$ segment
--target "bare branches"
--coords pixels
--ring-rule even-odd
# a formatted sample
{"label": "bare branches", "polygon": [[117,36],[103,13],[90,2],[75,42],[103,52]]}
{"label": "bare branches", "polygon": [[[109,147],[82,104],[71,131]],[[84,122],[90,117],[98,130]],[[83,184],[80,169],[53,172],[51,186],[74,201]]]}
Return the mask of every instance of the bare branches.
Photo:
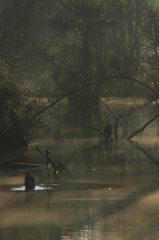
{"label": "bare branches", "polygon": [[143,81],[143,82],[137,79],[129,77],[130,76],[118,75],[113,77],[115,78],[113,79],[117,78],[115,79],[123,79],[131,81],[139,84],[140,85],[144,86],[145,87],[157,97],[155,98],[159,98],[159,96],[158,92],[157,92],[151,87]]}
{"label": "bare branches", "polygon": [[115,122],[115,139],[118,139],[117,130],[118,126],[118,122],[122,119],[129,116],[135,112],[144,108],[151,104],[151,103],[155,101],[155,99],[153,99],[142,105],[132,109],[131,111],[125,111],[125,113],[121,113],[117,116],[115,116],[115,115],[109,106],[104,101],[99,98],[99,101],[106,107],[113,118],[114,118]]}
{"label": "bare branches", "polygon": [[128,141],[130,139],[139,133],[143,131],[144,131],[144,129],[158,117],[159,117],[159,113],[157,114],[152,118],[145,124],[139,129],[129,136],[127,139]]}
{"label": "bare branches", "polygon": [[94,130],[102,133],[103,135],[104,133],[104,131],[94,126],[88,125],[84,125],[82,122],[81,125],[83,129],[86,128]]}
{"label": "bare branches", "polygon": [[112,116],[113,118],[117,120],[117,118],[114,114],[110,108],[105,102],[100,99],[102,98],[98,98],[101,103],[107,108],[109,112]]}

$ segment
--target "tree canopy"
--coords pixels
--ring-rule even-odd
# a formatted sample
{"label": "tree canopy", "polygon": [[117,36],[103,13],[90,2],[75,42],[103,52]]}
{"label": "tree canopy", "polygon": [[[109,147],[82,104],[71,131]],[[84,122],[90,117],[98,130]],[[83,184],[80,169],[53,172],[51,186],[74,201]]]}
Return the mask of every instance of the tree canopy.
{"label": "tree canopy", "polygon": [[[0,8],[0,82],[0,132],[1,138],[5,139],[4,145],[15,143],[14,139],[18,139],[16,145],[27,143],[27,139],[40,129],[47,131],[51,129],[46,116],[57,117],[66,122],[71,122],[103,132],[105,125],[101,117],[104,111],[108,113],[111,120],[115,126],[115,137],[118,138],[117,129],[123,119],[137,111],[145,110],[150,117],[144,126],[158,118],[158,101],[159,97],[158,74],[159,28],[158,24],[159,12],[158,6],[153,1],[137,0],[131,1],[99,0],[57,0],[53,1],[19,0],[1,1]],[[117,112],[108,105],[106,101],[109,97],[117,97],[143,98],[144,102],[140,104],[133,100],[133,108],[122,113],[122,105]]]}

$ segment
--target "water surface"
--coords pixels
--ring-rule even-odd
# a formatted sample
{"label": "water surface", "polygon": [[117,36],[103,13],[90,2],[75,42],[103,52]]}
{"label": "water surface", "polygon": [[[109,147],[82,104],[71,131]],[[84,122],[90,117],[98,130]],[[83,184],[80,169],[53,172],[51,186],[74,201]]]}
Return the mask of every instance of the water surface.
{"label": "water surface", "polygon": [[[25,240],[23,239],[38,240],[64,239],[67,240],[133,240],[157,240],[159,236],[159,185],[158,141],[157,136],[151,140],[146,141],[139,137],[135,139],[135,145],[125,140],[114,141],[105,145],[101,138],[83,139],[70,140],[62,144],[60,151],[61,160],[66,163],[70,155],[78,149],[80,149],[72,158],[67,167],[68,172],[63,171],[55,178],[52,168],[49,168],[50,176],[48,180],[46,168],[23,170],[0,170],[0,209],[1,213],[0,224],[0,239]],[[37,164],[45,164],[45,158],[36,151],[35,146],[38,143],[32,143],[27,150],[26,148],[6,157],[9,159]],[[24,178],[27,171],[34,176],[36,180],[36,190],[40,188],[40,191],[24,191]],[[45,153],[46,147],[53,154],[56,148],[49,139],[45,144],[41,142],[40,149]]]}

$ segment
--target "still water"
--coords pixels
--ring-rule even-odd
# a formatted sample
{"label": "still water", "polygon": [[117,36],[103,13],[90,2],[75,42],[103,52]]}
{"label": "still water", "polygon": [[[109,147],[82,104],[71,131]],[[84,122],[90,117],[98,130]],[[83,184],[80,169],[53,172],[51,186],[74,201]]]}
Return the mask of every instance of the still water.
{"label": "still water", "polygon": [[[146,138],[141,136],[135,139],[135,145],[125,140],[114,141],[105,145],[100,137],[85,139],[70,140],[71,138],[61,144],[53,143],[49,140],[42,141],[30,144],[29,148],[20,150],[11,154],[5,155],[5,160],[20,162],[24,162],[45,164],[45,159],[35,148],[37,143],[43,154],[47,148],[52,154],[56,153],[59,154],[64,164],[66,163],[67,171],[64,171],[55,177],[52,168],[49,168],[51,178],[47,179],[47,172],[46,168],[31,169],[25,170],[5,170],[1,169],[0,174],[0,240],[7,240],[98,240],[159,240],[159,186],[158,137],[149,138],[146,143]],[[35,191],[24,191],[24,178],[27,171],[36,178],[36,187]]]}

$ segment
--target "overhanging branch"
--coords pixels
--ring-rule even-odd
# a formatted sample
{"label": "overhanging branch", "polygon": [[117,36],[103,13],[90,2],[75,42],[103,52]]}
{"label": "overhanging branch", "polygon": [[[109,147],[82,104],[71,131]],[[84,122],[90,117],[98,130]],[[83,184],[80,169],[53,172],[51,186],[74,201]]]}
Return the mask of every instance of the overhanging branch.
{"label": "overhanging branch", "polygon": [[136,135],[141,132],[144,131],[145,128],[156,119],[159,115],[159,113],[157,114],[145,124],[139,129],[129,136],[126,140],[128,140]]}

